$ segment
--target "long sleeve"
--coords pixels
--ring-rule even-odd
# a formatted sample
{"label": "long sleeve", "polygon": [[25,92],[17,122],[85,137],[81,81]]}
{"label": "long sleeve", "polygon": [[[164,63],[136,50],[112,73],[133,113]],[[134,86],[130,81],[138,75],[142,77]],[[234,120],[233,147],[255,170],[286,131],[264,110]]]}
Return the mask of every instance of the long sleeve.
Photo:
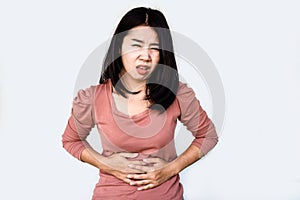
{"label": "long sleeve", "polygon": [[80,90],[75,98],[74,97],[73,104],[71,114],[64,132],[62,136],[62,142],[63,146],[69,153],[75,157],[80,160],[81,152],[86,148],[90,146],[86,140],[86,138],[89,134],[91,130],[95,125],[94,120],[93,102],[94,100],[94,87],[91,87],[85,90]]}
{"label": "long sleeve", "polygon": [[177,95],[177,100],[178,100],[181,112],[179,119],[187,128],[192,133],[195,138],[192,143],[194,145],[201,149],[203,155],[207,154],[218,142],[218,137],[213,123],[202,108],[199,101],[195,96],[194,91],[185,84],[180,83]]}

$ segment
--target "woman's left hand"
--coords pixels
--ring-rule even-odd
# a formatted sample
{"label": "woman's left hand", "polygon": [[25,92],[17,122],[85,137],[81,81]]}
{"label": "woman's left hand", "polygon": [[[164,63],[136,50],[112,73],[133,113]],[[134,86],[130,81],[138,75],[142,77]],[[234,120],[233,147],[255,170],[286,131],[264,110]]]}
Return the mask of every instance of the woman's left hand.
{"label": "woman's left hand", "polygon": [[139,165],[129,165],[128,167],[135,169],[136,169],[147,172],[148,173],[140,174],[129,174],[128,173],[127,178],[131,179],[130,184],[131,185],[141,186],[137,188],[139,189],[137,190],[144,190],[156,187],[163,183],[176,174],[172,168],[171,168],[169,163],[164,160],[160,158],[147,158],[142,161],[149,164],[145,166]]}

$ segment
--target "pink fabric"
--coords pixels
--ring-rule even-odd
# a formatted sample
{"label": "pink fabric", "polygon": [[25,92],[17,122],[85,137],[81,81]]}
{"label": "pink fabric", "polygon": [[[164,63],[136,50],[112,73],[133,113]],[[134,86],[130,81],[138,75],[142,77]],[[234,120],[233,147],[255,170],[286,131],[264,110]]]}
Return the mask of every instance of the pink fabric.
{"label": "pink fabric", "polygon": [[[165,160],[170,161],[174,160],[177,156],[174,143],[174,132],[178,118],[196,138],[191,143],[201,149],[202,153],[206,154],[216,145],[218,138],[213,124],[205,112],[201,107],[199,102],[196,98],[193,90],[183,83],[180,83],[176,99],[172,104],[165,112],[161,114],[157,111],[148,109],[138,114],[131,117],[117,110],[112,95],[112,85],[110,81],[105,82],[107,83],[91,87],[85,90],[80,90],[73,102],[72,112],[66,128],[62,138],[63,145],[66,150],[75,157],[80,160],[81,152],[89,145],[85,140],[89,133],[92,127],[97,126],[100,136],[103,149],[102,155],[107,156],[115,152],[139,152],[139,159],[151,156],[163,158]],[[137,186],[131,186],[112,176],[100,170],[100,179],[94,190],[93,199],[158,199],[171,200],[182,199],[183,190],[179,180],[179,174],[173,177],[158,187],[149,190],[141,191],[137,191]]]}

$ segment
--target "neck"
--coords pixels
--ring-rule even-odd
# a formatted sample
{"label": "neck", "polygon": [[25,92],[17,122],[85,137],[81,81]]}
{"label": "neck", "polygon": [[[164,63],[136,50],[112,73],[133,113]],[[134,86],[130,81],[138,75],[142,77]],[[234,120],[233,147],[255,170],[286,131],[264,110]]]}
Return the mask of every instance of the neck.
{"label": "neck", "polygon": [[124,75],[120,77],[120,79],[125,87],[130,91],[132,92],[136,92],[140,91],[144,92],[146,88],[146,80],[136,80],[131,78],[130,75]]}

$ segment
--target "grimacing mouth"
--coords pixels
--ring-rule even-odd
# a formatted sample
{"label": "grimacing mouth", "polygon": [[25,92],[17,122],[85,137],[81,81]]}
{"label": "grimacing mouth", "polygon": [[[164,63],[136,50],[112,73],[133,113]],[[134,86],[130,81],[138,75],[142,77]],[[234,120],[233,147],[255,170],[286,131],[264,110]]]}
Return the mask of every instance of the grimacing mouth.
{"label": "grimacing mouth", "polygon": [[151,65],[140,65],[136,66],[137,70],[139,67],[139,69],[148,70],[151,68]]}

